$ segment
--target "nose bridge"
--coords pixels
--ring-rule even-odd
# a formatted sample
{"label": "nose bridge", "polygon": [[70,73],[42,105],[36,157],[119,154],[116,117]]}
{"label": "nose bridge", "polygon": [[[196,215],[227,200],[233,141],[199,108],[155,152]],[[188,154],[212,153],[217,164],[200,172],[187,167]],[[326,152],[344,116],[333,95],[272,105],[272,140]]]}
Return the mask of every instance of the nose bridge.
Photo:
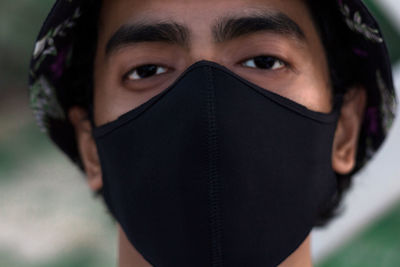
{"label": "nose bridge", "polygon": [[190,48],[188,62],[189,60],[188,65],[190,65],[196,62],[201,61],[210,61],[218,63],[221,63],[218,57],[214,47],[206,42],[203,45],[202,43],[193,45]]}
{"label": "nose bridge", "polygon": [[209,28],[203,26],[199,26],[200,28],[197,32],[193,32],[190,38],[190,42],[187,48],[188,60],[188,66],[196,62],[204,60],[207,61],[211,61],[222,64],[221,55],[221,49],[215,41],[212,33],[211,33]]}

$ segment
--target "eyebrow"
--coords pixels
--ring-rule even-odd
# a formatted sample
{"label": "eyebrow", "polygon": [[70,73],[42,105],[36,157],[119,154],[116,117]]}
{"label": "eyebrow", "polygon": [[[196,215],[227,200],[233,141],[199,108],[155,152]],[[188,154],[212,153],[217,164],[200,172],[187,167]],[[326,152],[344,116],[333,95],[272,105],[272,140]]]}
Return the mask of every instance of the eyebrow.
{"label": "eyebrow", "polygon": [[[304,33],[298,24],[286,15],[280,12],[263,12],[265,13],[252,15],[244,17],[226,17],[217,21],[212,30],[214,41],[218,43],[225,42],[245,35],[263,31],[271,32],[291,37],[299,41],[304,42],[306,38]],[[106,44],[106,55],[110,54],[119,48],[125,46],[143,42],[162,42],[176,44],[183,46],[187,46],[190,41],[190,30],[184,25],[168,22],[147,24],[143,23],[133,24],[127,24],[120,27],[112,36]]]}
{"label": "eyebrow", "polygon": [[106,56],[121,47],[131,44],[143,42],[164,42],[178,44],[182,46],[186,46],[189,39],[189,30],[185,26],[175,23],[158,23],[154,24],[129,24],[121,26],[112,36],[107,43],[106,48]]}
{"label": "eyebrow", "polygon": [[293,38],[299,41],[304,42],[306,38],[304,33],[300,26],[285,14],[280,12],[269,13],[271,12],[266,12],[264,13],[246,17],[240,17],[236,18],[228,17],[222,19],[214,26],[213,31],[214,39],[218,42],[223,42],[231,40],[244,35],[262,31],[266,31],[288,36]]}

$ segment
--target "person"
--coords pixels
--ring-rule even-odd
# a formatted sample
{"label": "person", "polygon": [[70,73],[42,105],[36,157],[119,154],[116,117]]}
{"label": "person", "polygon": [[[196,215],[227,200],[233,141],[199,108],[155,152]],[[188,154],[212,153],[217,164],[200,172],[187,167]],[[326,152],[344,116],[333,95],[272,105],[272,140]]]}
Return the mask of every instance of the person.
{"label": "person", "polygon": [[304,267],[312,266],[310,247],[311,228],[324,226],[339,214],[338,208],[343,195],[351,184],[351,179],[373,156],[386,138],[393,121],[397,104],[387,49],[379,25],[360,0],[335,0],[325,1],[303,0],[205,0],[201,1],[161,0],[135,1],[112,0],[95,1],[57,0],[43,25],[36,42],[30,69],[30,101],[39,126],[84,172],[91,189],[103,198],[119,229],[119,266],[257,266]]}

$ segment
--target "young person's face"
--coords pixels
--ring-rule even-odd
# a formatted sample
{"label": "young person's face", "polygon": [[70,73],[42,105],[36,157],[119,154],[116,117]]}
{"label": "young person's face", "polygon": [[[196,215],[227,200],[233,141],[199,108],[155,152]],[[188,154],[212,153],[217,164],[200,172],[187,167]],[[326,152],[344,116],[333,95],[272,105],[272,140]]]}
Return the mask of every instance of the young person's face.
{"label": "young person's face", "polygon": [[[301,0],[227,0],[217,1],[213,0],[191,1],[184,0],[166,1],[162,0],[140,1],[113,0],[105,2],[102,10],[100,32],[96,59],[95,80],[95,116],[97,126],[113,120],[120,115],[138,106],[166,88],[188,67],[197,61],[204,59],[214,61],[227,67],[244,78],[264,88],[275,92],[316,111],[327,112],[331,110],[331,93],[328,68],[325,52],[306,6]],[[155,66],[149,67],[140,67],[149,64]]]}
{"label": "young person's face", "polygon": [[[325,51],[310,13],[304,0],[168,0],[149,0],[143,1],[129,0],[103,0],[99,30],[99,36],[95,61],[94,92],[95,122],[98,126],[114,120],[148,100],[168,87],[187,67],[200,60],[209,60],[223,65],[249,81],[301,104],[312,110],[327,113],[332,109],[332,89],[330,85],[329,70]],[[335,171],[342,174],[350,173],[354,166],[359,131],[366,100],[365,90],[361,87],[348,88],[336,131],[332,152],[332,165]],[[102,175],[95,144],[90,133],[90,124],[85,118],[85,111],[77,107],[70,109],[69,117],[75,127],[81,156],[91,189],[96,190],[102,188]]]}

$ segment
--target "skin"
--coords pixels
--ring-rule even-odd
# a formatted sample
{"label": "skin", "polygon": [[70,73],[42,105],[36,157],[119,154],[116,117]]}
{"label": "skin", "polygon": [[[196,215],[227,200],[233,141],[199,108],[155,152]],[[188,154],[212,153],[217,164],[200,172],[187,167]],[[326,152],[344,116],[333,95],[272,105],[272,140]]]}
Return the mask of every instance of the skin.
{"label": "skin", "polygon": [[[114,120],[159,93],[176,79],[187,67],[202,59],[213,61],[223,65],[252,82],[301,104],[312,110],[327,113],[331,111],[331,89],[326,54],[308,9],[302,0],[204,0],[200,1],[188,0],[149,0],[145,1],[123,0],[106,0],[102,8],[97,51],[95,60],[94,91],[94,106],[95,124],[98,126]],[[334,139],[332,151],[332,167],[337,173],[347,174],[354,168],[357,143],[366,103],[366,92],[362,86],[352,86],[346,93]],[[260,10],[268,12],[282,12],[299,25],[305,36],[304,42],[280,33],[265,31],[244,35],[225,42],[216,43],[213,39],[211,28],[217,20],[227,16],[243,17],[256,15]],[[190,42],[184,45],[162,42],[144,42],[122,46],[107,55],[105,51],[108,40],[123,24],[141,22],[152,23],[162,21],[170,21],[185,25],[191,31]],[[76,105],[69,110],[69,119],[75,128],[80,154],[84,165],[88,183],[93,191],[102,188],[102,174],[96,147],[91,134],[91,126],[88,120],[86,111]],[[119,226],[119,266],[150,266],[129,242]],[[308,236],[295,252],[290,255],[279,267],[312,267],[310,236]],[[159,64],[163,66],[161,73],[148,78],[137,80],[137,73],[133,69],[144,64]],[[252,58],[260,55],[277,57],[273,68],[267,69],[254,68]]]}

